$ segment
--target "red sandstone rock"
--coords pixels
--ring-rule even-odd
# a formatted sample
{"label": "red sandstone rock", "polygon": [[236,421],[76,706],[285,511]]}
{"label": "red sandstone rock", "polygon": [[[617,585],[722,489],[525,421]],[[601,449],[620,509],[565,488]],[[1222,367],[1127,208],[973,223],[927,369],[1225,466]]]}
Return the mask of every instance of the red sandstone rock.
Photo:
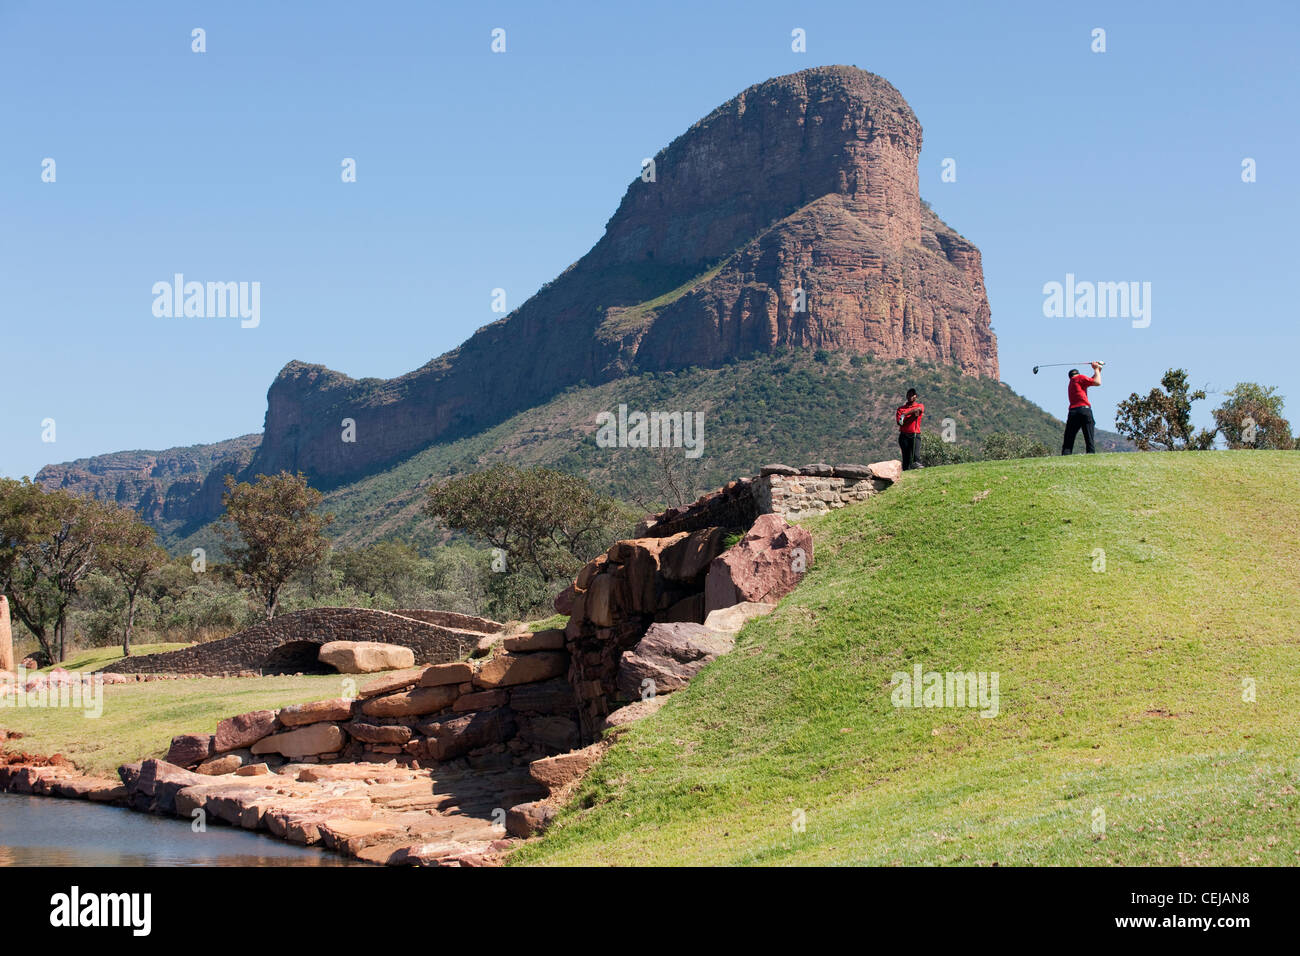
{"label": "red sandstone rock", "polygon": [[294,759],[306,756],[337,752],[342,749],[347,739],[342,729],[335,723],[317,723],[267,737],[254,743],[251,749],[253,754],[258,755],[276,753]]}
{"label": "red sandstone rock", "polygon": [[347,732],[351,738],[367,743],[401,745],[409,741],[412,735],[412,730],[408,727],[400,724],[386,725],[379,725],[356,721],[347,724]]}
{"label": "red sandstone rock", "polygon": [[184,734],[173,737],[166,757],[166,761],[181,767],[191,768],[207,759],[213,752],[213,735]]}
{"label": "red sandstone rock", "polygon": [[427,668],[417,668],[386,675],[362,685],[358,692],[360,698],[365,699],[388,694],[416,686]]}
{"label": "red sandstone rock", "polygon": [[235,716],[221,721],[218,725],[214,739],[213,752],[220,753],[247,747],[271,733],[276,725],[276,712],[268,710],[262,710]]}
{"label": "red sandstone rock", "polygon": [[566,674],[568,667],[568,653],[560,651],[544,651],[526,654],[514,654],[499,652],[490,660],[482,664],[475,681],[481,686],[489,688],[535,682]]}
{"label": "red sandstone rock", "polygon": [[797,525],[790,525],[777,514],[763,514],[739,543],[712,561],[706,581],[705,596],[705,614],[745,601],[774,604],[795,588],[813,560],[813,544],[811,534]]}
{"label": "red sandstone rock", "polygon": [[[655,696],[680,689],[703,667],[718,656],[729,652],[734,645],[734,638],[727,634],[716,632],[697,624],[675,623],[671,624],[653,624],[635,648],[622,654],[618,671],[618,686],[625,696],[635,699],[643,697],[643,687],[652,686]],[[643,684],[648,679],[652,685]]]}
{"label": "red sandstone rock", "polygon": [[512,806],[507,812],[505,827],[510,835],[521,838],[529,838],[542,832],[558,811],[552,806],[540,800]]}
{"label": "red sandstone rock", "polygon": [[456,685],[473,679],[473,668],[467,662],[452,662],[428,667],[420,679],[418,686],[423,687],[433,687],[447,685]]}
{"label": "red sandstone rock", "polygon": [[557,650],[565,648],[565,638],[563,629],[547,629],[534,632],[527,632],[507,638],[503,641],[503,646],[506,651],[527,652],[545,650]]}
{"label": "red sandstone rock", "polygon": [[902,476],[902,463],[898,460],[892,460],[874,463],[869,466],[872,476],[878,478],[892,482],[896,482],[900,480]]}
{"label": "red sandstone rock", "polygon": [[601,757],[605,748],[603,744],[598,742],[580,750],[560,755],[543,758],[532,762],[529,767],[529,773],[532,778],[547,788],[552,793],[559,791],[582,777]]}
{"label": "red sandstone rock", "polygon": [[605,716],[601,729],[609,729],[625,725],[655,714],[668,699],[668,695],[661,695],[645,700],[639,700],[621,707]]}
{"label": "red sandstone rock", "polygon": [[365,674],[409,668],[415,664],[414,652],[408,647],[378,642],[362,641],[334,641],[323,644],[319,651],[319,660],[334,667],[342,674]]}
{"label": "red sandstone rock", "polygon": [[456,712],[465,712],[489,709],[506,705],[509,700],[509,693],[504,689],[492,689],[464,694],[455,701],[452,709]]}
{"label": "red sandstone rock", "polygon": [[305,726],[314,723],[329,721],[344,721],[351,717],[355,702],[346,698],[336,698],[283,707],[279,712],[279,721],[287,727]]}
{"label": "red sandstone rock", "polygon": [[426,688],[417,688],[413,690],[371,699],[362,704],[361,710],[365,715],[375,717],[396,717],[415,716],[434,713],[451,705],[460,694],[455,686],[439,686]]}

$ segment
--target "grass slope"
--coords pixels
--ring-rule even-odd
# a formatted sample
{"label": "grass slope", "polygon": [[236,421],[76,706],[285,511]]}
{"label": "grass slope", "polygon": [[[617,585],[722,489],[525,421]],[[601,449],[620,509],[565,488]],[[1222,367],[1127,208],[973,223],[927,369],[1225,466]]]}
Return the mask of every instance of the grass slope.
{"label": "grass slope", "polygon": [[[631,727],[584,783],[556,828],[515,855],[514,862],[549,864],[1297,864],[1300,860],[1300,764],[1294,739],[1299,708],[1300,455],[1265,451],[1094,456],[984,463],[916,472],[882,498],[812,521],[816,561],[802,585],[770,616],[745,628],[733,653],[712,664],[655,717]],[[1001,713],[989,720],[968,709],[895,709],[890,679],[918,663],[927,671],[998,671]],[[1243,701],[1243,678],[1256,681],[1257,701]],[[1093,572],[1095,548],[1105,550],[1105,571]],[[1105,833],[1093,832],[1098,809],[1105,814]],[[800,810],[807,820],[803,833],[791,825]]]}
{"label": "grass slope", "polygon": [[[948,367],[861,358],[856,363],[835,352],[822,363],[806,352],[761,356],[718,368],[651,374],[571,390],[473,437],[431,447],[389,469],[328,493],[323,506],[337,517],[330,533],[345,547],[394,538],[432,544],[437,531],[420,514],[425,486],[447,475],[505,462],[522,466],[545,465],[586,476],[602,491],[627,499],[654,497],[649,480],[655,467],[648,449],[602,449],[595,445],[595,416],[602,411],[616,412],[620,402],[632,410],[691,411],[704,413],[704,448],[700,458],[683,461],[693,493],[702,493],[775,460],[798,465],[830,456],[841,462],[867,462],[899,456],[893,414],[908,386],[918,387],[927,406],[926,428],[939,432],[944,418],[954,419],[958,444],[977,450],[990,432],[1013,432],[1037,438],[1050,448],[1059,445],[1062,423],[1001,383],[967,377]],[[220,541],[206,529],[180,542],[167,541],[177,554],[200,546],[220,555]],[[1119,437],[1101,434],[1102,445]]]}

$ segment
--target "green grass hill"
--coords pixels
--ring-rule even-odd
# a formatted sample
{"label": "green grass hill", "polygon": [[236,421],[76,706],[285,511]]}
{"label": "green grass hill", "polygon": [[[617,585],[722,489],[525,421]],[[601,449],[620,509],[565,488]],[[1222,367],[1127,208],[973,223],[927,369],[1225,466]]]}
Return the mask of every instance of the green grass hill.
{"label": "green grass hill", "polygon": [[[1300,767],[1295,715],[1300,712],[1300,454],[1222,452],[1134,454],[979,463],[916,472],[881,497],[812,522],[816,561],[801,586],[770,616],[746,626],[733,653],[713,663],[657,715],[627,729],[546,837],[515,854],[519,864],[616,864],[1295,865],[1300,862]],[[985,671],[999,674],[999,714],[989,719],[968,708],[899,708],[891,700],[893,676],[919,665],[926,671]]]}

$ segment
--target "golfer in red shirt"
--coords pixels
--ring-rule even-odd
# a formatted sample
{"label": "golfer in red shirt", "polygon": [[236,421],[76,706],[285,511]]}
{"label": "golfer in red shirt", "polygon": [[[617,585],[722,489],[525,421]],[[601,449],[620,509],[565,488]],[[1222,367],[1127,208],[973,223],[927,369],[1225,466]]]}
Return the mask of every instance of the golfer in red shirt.
{"label": "golfer in red shirt", "polygon": [[1068,397],[1069,407],[1066,422],[1062,451],[1062,455],[1072,454],[1076,436],[1082,429],[1087,453],[1095,453],[1094,435],[1095,421],[1087,393],[1087,388],[1101,386],[1101,363],[1092,361],[1093,376],[1090,378],[1081,374],[1077,369],[1071,369],[1069,373]]}
{"label": "golfer in red shirt", "polygon": [[906,403],[896,410],[896,421],[899,427],[899,444],[902,454],[902,466],[905,471],[923,466],[919,463],[922,418],[924,413],[924,405],[918,400],[916,389],[908,389]]}

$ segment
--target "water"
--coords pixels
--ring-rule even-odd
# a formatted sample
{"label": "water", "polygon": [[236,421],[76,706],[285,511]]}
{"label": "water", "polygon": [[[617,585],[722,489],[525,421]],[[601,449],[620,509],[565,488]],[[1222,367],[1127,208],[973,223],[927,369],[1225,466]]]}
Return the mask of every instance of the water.
{"label": "water", "polygon": [[366,864],[331,852],[294,845],[246,831],[221,825],[210,825],[205,833],[194,833],[189,822],[149,815],[82,801],[0,793],[0,866],[349,866]]}

